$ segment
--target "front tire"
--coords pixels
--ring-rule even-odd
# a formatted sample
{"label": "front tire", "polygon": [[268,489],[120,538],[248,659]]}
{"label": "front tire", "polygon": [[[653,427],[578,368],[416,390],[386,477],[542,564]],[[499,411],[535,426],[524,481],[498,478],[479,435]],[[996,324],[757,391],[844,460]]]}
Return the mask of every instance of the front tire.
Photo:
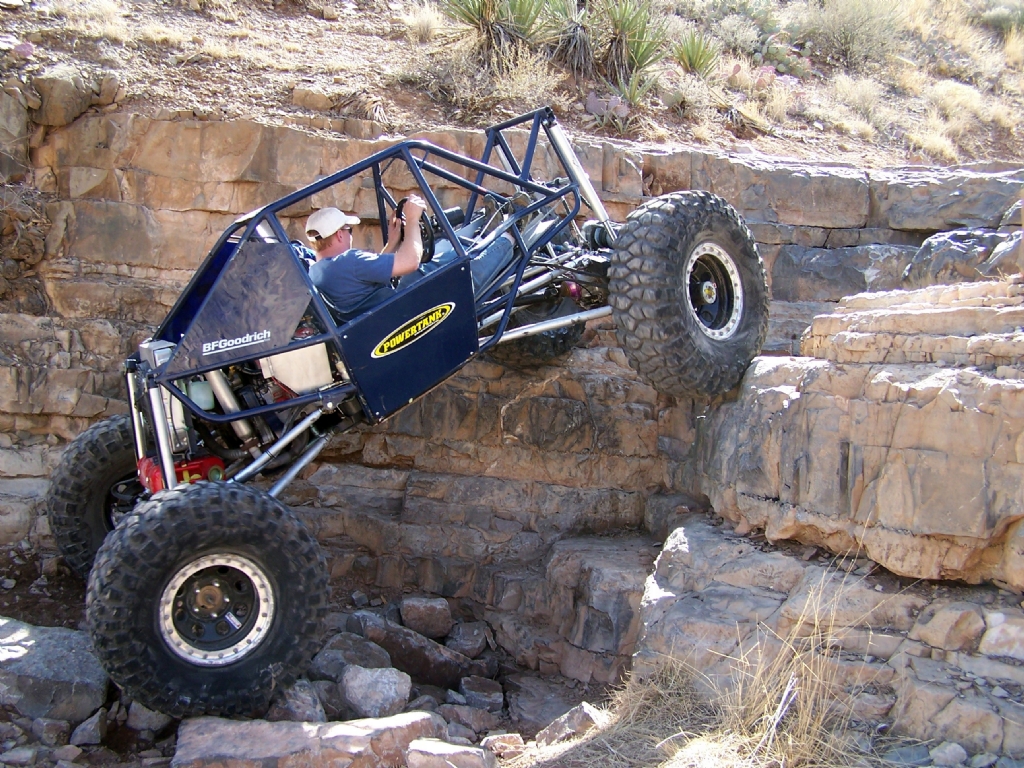
{"label": "front tire", "polygon": [[112,533],[100,549],[88,585],[86,606],[95,652],[110,676],[128,695],[152,709],[177,717],[207,714],[250,717],[265,712],[275,691],[291,683],[318,650],[328,603],[326,564],[318,543],[290,509],[263,492],[243,485],[204,482],[161,492],[143,504]]}
{"label": "front tire", "polygon": [[734,208],[723,199],[707,192],[685,191],[665,195],[647,202],[632,213],[617,234],[610,270],[610,300],[620,342],[632,366],[660,392],[673,396],[716,395],[734,388],[766,339],[768,324],[768,293],[765,269],[750,232]]}
{"label": "front tire", "polygon": [[129,513],[144,490],[137,478],[137,467],[130,415],[118,415],[97,423],[81,434],[66,448],[52,477],[46,498],[47,517],[53,535],[69,567],[84,579],[88,575],[96,553],[107,535],[115,526],[119,519]]}

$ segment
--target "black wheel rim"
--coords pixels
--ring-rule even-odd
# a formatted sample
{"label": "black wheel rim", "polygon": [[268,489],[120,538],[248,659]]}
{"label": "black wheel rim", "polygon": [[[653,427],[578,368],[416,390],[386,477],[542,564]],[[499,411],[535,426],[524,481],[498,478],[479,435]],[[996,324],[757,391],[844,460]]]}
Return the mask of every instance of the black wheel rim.
{"label": "black wheel rim", "polygon": [[696,246],[687,259],[685,273],[687,311],[703,334],[716,341],[728,339],[738,330],[743,311],[743,297],[742,282],[735,261],[721,246],[711,242],[706,242]]}
{"label": "black wheel rim", "polygon": [[162,593],[159,610],[159,625],[161,636],[175,654],[193,664],[206,667],[217,667],[234,663],[254,652],[268,635],[275,613],[274,595],[265,572],[250,559],[234,554],[217,554],[199,558],[181,567],[168,582]]}

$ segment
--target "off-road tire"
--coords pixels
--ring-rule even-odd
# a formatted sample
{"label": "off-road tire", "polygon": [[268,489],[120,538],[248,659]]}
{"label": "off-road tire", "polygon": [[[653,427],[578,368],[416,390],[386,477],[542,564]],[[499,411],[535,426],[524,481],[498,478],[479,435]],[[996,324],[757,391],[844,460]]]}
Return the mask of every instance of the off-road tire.
{"label": "off-road tire", "polygon": [[[264,492],[240,484],[201,482],[158,493],[125,519],[101,546],[88,582],[86,608],[94,649],[106,671],[128,696],[155,710],[176,717],[199,715],[253,716],[264,714],[276,689],[290,684],[319,648],[329,594],[325,560],[318,543],[291,510]],[[216,589],[199,616],[201,578],[215,578],[225,573],[218,603]],[[177,627],[204,622],[217,632],[207,632],[204,646]],[[202,657],[217,642],[234,643],[229,649],[215,648],[212,661]],[[218,641],[218,614],[208,609],[218,604],[225,637]],[[233,658],[217,660],[216,654],[232,652]],[[225,593],[236,596],[234,602],[222,600]],[[241,611],[247,593],[251,608]]]}
{"label": "off-road tire", "polygon": [[[635,209],[617,234],[610,269],[610,300],[619,340],[632,366],[658,391],[672,396],[717,395],[736,387],[754,356],[760,351],[768,329],[768,292],[765,270],[751,233],[732,206],[720,197],[705,192],[690,191],[665,194]],[[697,280],[703,269],[720,275],[721,279]],[[709,283],[717,285],[695,299],[693,291]],[[709,307],[719,314],[705,321],[697,313],[711,314]],[[717,299],[702,306],[703,296],[713,296]],[[688,284],[687,276],[688,262],[694,267]]]}
{"label": "off-road tire", "polygon": [[[487,353],[495,362],[513,368],[531,368],[554,363],[571,351],[579,342],[585,332],[585,323],[575,324],[495,345]],[[568,297],[536,309],[524,308],[514,315],[509,324],[509,330],[516,327],[580,312],[579,307]]]}
{"label": "off-road tire", "polygon": [[136,462],[130,415],[118,415],[97,423],[81,434],[67,447],[52,477],[46,500],[48,521],[56,542],[68,565],[84,579],[88,574],[97,551],[115,523],[111,516],[111,491],[121,482],[135,482]]}

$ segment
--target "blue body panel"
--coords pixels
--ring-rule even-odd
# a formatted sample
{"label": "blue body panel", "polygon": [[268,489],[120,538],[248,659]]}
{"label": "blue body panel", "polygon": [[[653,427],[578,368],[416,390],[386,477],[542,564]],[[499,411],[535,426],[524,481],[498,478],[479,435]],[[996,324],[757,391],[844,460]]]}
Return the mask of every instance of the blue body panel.
{"label": "blue body panel", "polygon": [[298,324],[309,305],[312,293],[306,276],[286,244],[249,241],[233,252],[184,334],[165,370],[167,375],[182,374],[208,368],[217,363],[243,357],[258,358],[288,346]]}
{"label": "blue body panel", "polygon": [[367,312],[341,329],[341,345],[351,378],[356,384],[372,422],[381,420],[438,384],[463,365],[478,351],[478,341],[472,282],[467,260],[460,259],[423,278],[391,299]]}

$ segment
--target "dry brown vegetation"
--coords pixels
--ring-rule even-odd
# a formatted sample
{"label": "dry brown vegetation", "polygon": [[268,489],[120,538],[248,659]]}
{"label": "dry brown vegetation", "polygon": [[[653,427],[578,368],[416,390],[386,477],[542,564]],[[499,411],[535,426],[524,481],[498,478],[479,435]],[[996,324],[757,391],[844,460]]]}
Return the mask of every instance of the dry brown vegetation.
{"label": "dry brown vegetation", "polygon": [[[6,55],[3,74],[24,80],[53,63],[75,61],[88,68],[118,71],[129,95],[120,108],[145,112],[159,106],[212,118],[242,116],[279,122],[304,109],[291,104],[295,85],[318,87],[334,97],[335,112],[345,112],[346,97],[359,90],[377,95],[387,127],[400,133],[454,125],[478,126],[548,103],[571,128],[627,139],[691,142],[725,148],[743,145],[775,154],[842,159],[865,166],[913,161],[949,163],[1019,158],[1024,146],[1018,127],[1024,114],[1024,8],[1019,0],[622,0],[593,0],[582,6],[570,0],[164,0],[39,0],[22,11],[4,13],[12,41],[31,40],[35,49],[29,58]],[[594,103],[618,105],[617,109],[585,109]]]}
{"label": "dry brown vegetation", "polygon": [[804,610],[790,631],[781,636],[762,625],[753,639],[747,638],[730,661],[731,675],[723,675],[726,659],[713,677],[678,659],[668,659],[651,675],[626,679],[604,708],[607,722],[574,740],[544,747],[531,743],[523,754],[506,763],[506,768],[770,768],[868,768],[886,765],[884,753],[909,742],[880,734],[855,723],[848,697],[843,691],[836,662],[844,630],[836,626],[835,588],[826,577],[808,596]]}

